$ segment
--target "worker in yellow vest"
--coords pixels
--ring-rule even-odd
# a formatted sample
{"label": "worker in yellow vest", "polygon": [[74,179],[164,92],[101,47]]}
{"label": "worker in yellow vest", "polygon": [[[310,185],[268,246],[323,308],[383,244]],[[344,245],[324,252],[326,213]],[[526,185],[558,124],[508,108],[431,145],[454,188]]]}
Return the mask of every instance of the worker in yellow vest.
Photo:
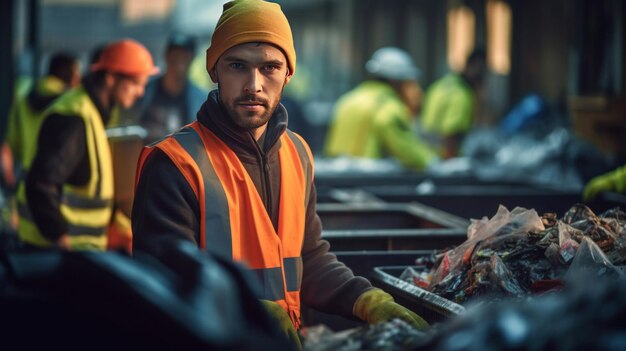
{"label": "worker in yellow vest", "polygon": [[218,89],[212,91],[198,112],[196,121],[161,141],[145,148],[140,157],[132,219],[134,252],[140,251],[160,257],[178,240],[187,240],[215,255],[245,264],[257,277],[263,303],[295,345],[300,346],[296,331],[301,325],[300,302],[316,309],[374,323],[398,317],[424,329],[428,324],[414,313],[395,303],[390,295],[373,287],[365,278],[357,277],[329,251],[329,243],[321,239],[321,223],[316,211],[316,195],[313,179],[313,159],[307,143],[299,136],[288,129],[287,110],[279,103],[283,89],[296,71],[296,56],[290,26],[279,5],[261,0],[237,0],[226,3],[207,50],[206,67],[211,79],[218,84]]}
{"label": "worker in yellow vest", "polygon": [[[59,52],[52,55],[48,62],[47,75],[38,80],[34,86],[22,92],[16,91],[16,96],[10,111],[6,138],[6,142],[12,153],[15,165],[11,165],[14,172],[14,181],[17,186],[18,198],[24,199],[24,179],[35,155],[38,135],[45,109],[66,90],[77,86],[80,82],[81,77],[80,70],[80,62],[77,56],[68,52]],[[11,223],[15,222],[15,230],[19,221],[17,215],[15,198],[11,197],[8,207],[9,215],[15,218]],[[16,188],[10,188],[11,194]]]}
{"label": "worker in yellow vest", "polygon": [[44,110],[57,98],[69,88],[76,87],[80,82],[80,62],[77,56],[70,53],[61,52],[52,55],[49,61],[47,75],[40,79],[28,93],[14,103],[10,111],[8,129],[6,139],[17,164],[18,180],[22,179],[19,175],[23,175],[29,168],[36,151],[38,133],[42,123]]}
{"label": "worker in yellow vest", "polygon": [[408,52],[396,47],[384,47],[377,50],[366,64],[366,69],[373,76],[339,98],[335,106],[324,150],[326,156],[334,157],[343,156],[376,159],[387,157],[394,158],[406,168],[421,171],[439,159],[436,151],[418,137],[412,127],[413,122],[419,112],[421,101],[421,89],[418,83],[419,71]]}
{"label": "worker in yellow vest", "polygon": [[104,127],[117,104],[128,109],[142,95],[149,76],[158,73],[149,51],[136,41],[126,39],[112,43],[105,48],[97,62],[91,66],[91,72],[78,87],[67,92],[55,101],[46,111],[37,142],[37,150],[25,183],[25,197],[18,199],[18,209],[20,216],[19,237],[28,247],[103,250],[107,247],[107,228],[113,217],[113,174],[110,150]]}
{"label": "worker in yellow vest", "polygon": [[481,49],[475,49],[468,57],[461,73],[452,72],[432,83],[426,91],[420,122],[422,136],[430,143],[439,148],[444,159],[459,156],[461,145],[465,136],[473,127],[477,108],[478,93],[482,87],[487,71],[486,53]]}

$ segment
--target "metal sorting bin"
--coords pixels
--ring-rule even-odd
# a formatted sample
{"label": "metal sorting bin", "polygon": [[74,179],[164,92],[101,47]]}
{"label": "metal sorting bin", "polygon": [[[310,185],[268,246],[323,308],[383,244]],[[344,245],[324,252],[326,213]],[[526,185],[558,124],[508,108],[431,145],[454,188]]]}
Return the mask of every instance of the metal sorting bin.
{"label": "metal sorting bin", "polygon": [[[417,258],[431,254],[433,249],[443,249],[466,241],[466,229],[469,223],[467,220],[421,204],[389,204],[378,201],[365,201],[361,203],[327,203],[318,205],[318,213],[321,218],[323,227],[322,238],[331,242],[331,251],[356,275],[369,277],[375,267],[391,265],[414,265]],[[304,306],[302,315],[306,325],[324,324],[334,330],[343,330],[361,325],[363,323],[323,313]]]}
{"label": "metal sorting bin", "polygon": [[503,180],[491,181],[487,182],[470,175],[466,175],[454,176],[456,175],[434,177],[423,173],[409,172],[410,171],[381,173],[369,172],[339,172],[329,173],[316,170],[315,179],[316,187],[345,188],[357,188],[371,186],[398,185],[416,186],[425,181],[431,181],[438,185],[456,185],[479,184],[491,184],[512,185],[521,184],[517,181]]}
{"label": "metal sorting bin", "polygon": [[443,249],[460,243],[466,240],[466,229],[469,224],[467,220],[421,204],[360,203],[362,204],[318,204],[318,213],[322,221],[323,230],[322,238],[330,242],[332,251],[351,251],[374,250],[382,251],[401,250],[428,250]]}
{"label": "metal sorting bin", "polygon": [[337,259],[353,271],[354,275],[371,278],[374,268],[388,266],[414,266],[417,258],[430,256],[433,251],[429,250],[407,250],[385,251],[333,251],[337,257]]}
{"label": "metal sorting bin", "polygon": [[[410,309],[420,315],[430,323],[441,321],[464,312],[464,307],[411,284],[402,281],[398,278],[404,269],[409,266],[414,266],[417,258],[430,255],[431,251],[414,250],[416,251],[344,251],[334,252],[337,256],[338,260],[346,264],[357,275],[369,278],[373,285],[390,293],[398,303]],[[302,310],[304,323],[308,326],[323,324],[336,331],[354,328],[364,324],[362,322],[351,320],[338,316],[324,313],[303,305]]]}
{"label": "metal sorting bin", "polygon": [[347,189],[335,188],[326,186],[316,187],[317,195],[317,204],[332,203],[380,203],[384,201],[368,193],[357,188]]}
{"label": "metal sorting bin", "polygon": [[540,215],[546,212],[556,212],[560,217],[574,204],[582,201],[580,191],[562,190],[541,186],[519,185],[492,185],[478,184],[476,185],[436,185],[426,191],[418,186],[376,186],[360,188],[359,192],[365,192],[382,201],[394,203],[418,202],[464,218],[481,218],[485,216],[490,217],[496,213],[499,205],[502,204],[511,210],[516,207],[534,208]]}
{"label": "metal sorting bin", "polygon": [[435,229],[399,229],[359,230],[339,230],[323,231],[322,238],[330,243],[333,252],[338,251],[371,250],[379,251],[406,250],[440,250],[461,244],[467,239],[467,230],[464,228],[439,228]]}
{"label": "metal sorting bin", "polygon": [[405,229],[428,228],[466,228],[469,223],[466,219],[420,204],[392,204],[380,202],[372,203],[367,202],[363,203],[337,204],[330,203],[317,205],[317,212],[321,219],[324,230],[361,230],[384,229]]}
{"label": "metal sorting bin", "polygon": [[439,322],[466,312],[463,306],[423,289],[413,284],[404,281],[398,278],[407,266],[387,266],[385,267],[375,267],[372,273],[371,282],[376,286],[391,294],[398,303],[413,311],[430,323]]}

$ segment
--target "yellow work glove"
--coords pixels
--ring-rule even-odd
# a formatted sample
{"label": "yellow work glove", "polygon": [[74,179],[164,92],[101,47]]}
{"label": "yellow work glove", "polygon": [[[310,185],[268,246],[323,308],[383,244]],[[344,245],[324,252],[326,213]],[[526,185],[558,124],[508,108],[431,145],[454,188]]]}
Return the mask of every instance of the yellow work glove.
{"label": "yellow work glove", "polygon": [[296,330],[289,316],[285,310],[279,305],[275,302],[267,300],[260,300],[268,313],[277,321],[279,329],[283,332],[292,345],[299,351],[302,350],[302,345]]}
{"label": "yellow work glove", "polygon": [[429,324],[422,318],[413,312],[398,304],[394,300],[392,296],[380,289],[372,289],[362,294],[357,300],[353,309],[353,314],[357,317],[372,324],[388,321],[395,318],[401,319],[418,329],[423,330],[428,328]]}
{"label": "yellow work glove", "polygon": [[588,182],[583,191],[583,200],[587,201],[589,200],[593,200],[599,193],[611,191],[624,192],[626,189],[626,166],[617,169],[594,178]]}

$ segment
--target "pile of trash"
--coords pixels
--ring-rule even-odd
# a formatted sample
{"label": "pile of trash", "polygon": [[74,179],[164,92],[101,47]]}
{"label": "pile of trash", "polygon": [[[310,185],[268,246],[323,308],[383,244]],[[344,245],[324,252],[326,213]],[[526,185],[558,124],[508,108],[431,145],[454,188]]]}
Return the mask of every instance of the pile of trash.
{"label": "pile of trash", "polygon": [[501,205],[495,217],[473,220],[468,229],[468,240],[456,248],[437,255],[433,266],[427,274],[418,271],[402,274],[411,276],[416,284],[438,295],[458,303],[464,303],[477,297],[520,297],[560,289],[568,279],[575,279],[586,273],[595,276],[622,276],[621,265],[626,261],[626,214],[617,207],[598,216],[583,204],[576,204],[559,219],[555,213],[547,213],[540,217],[535,211],[517,207],[511,212]]}
{"label": "pile of trash", "polygon": [[433,337],[430,341],[411,351],[471,351],[475,350],[488,351],[609,351],[626,350],[626,280],[597,277],[592,284],[584,280],[569,282],[565,288],[557,293],[544,294],[528,299],[510,299],[481,304],[468,309],[466,313],[456,318],[434,326]]}
{"label": "pile of trash", "polygon": [[357,351],[361,350],[382,351],[394,351],[413,350],[425,344],[431,337],[431,333],[424,332],[416,329],[402,320],[398,319],[394,319],[389,321],[367,326],[360,327],[337,332],[334,332],[327,327],[323,325],[304,328],[301,332],[304,340],[303,346],[305,351]]}
{"label": "pile of trash", "polygon": [[504,129],[488,128],[476,128],[464,138],[462,149],[463,157],[458,157],[432,164],[426,172],[432,177],[446,177],[457,176],[472,177],[485,181],[506,181],[540,185],[554,186],[562,189],[567,188],[574,191],[581,191],[587,180],[598,174],[604,173],[620,165],[613,158],[604,154],[593,145],[579,137],[569,128],[554,126],[540,132],[535,128],[529,129],[511,134]]}

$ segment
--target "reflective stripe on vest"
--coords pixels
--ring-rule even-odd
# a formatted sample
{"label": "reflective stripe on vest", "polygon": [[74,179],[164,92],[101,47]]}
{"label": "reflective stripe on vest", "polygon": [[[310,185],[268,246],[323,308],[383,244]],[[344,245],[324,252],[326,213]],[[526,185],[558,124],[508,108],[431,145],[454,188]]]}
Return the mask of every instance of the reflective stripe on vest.
{"label": "reflective stripe on vest", "polygon": [[280,267],[263,269],[253,269],[252,271],[257,277],[261,283],[263,289],[261,298],[264,299],[273,301],[285,299],[285,295],[283,285],[286,285],[287,291],[292,292],[299,291],[302,280],[302,271],[303,269],[301,257],[291,257],[283,259],[283,265],[285,273],[285,283],[283,283],[283,277]]}
{"label": "reflective stripe on vest", "polygon": [[113,205],[113,201],[109,199],[90,198],[86,198],[80,197],[74,194],[64,194],[62,199],[62,203],[70,207],[77,207],[85,209],[99,209],[106,208]]}
{"label": "reflective stripe on vest", "polygon": [[[104,232],[106,232],[107,228],[106,226],[95,227],[89,226],[85,226],[69,224],[68,227],[68,235],[73,236],[78,236],[82,235],[91,236],[100,236]],[[18,212],[20,216],[23,220],[27,220],[32,223],[34,223],[34,220],[30,211],[26,205],[20,203],[17,207],[18,207]]]}
{"label": "reflective stripe on vest", "polygon": [[[201,223],[202,233],[200,241],[200,246],[204,249],[227,258],[232,259],[232,246],[229,213],[222,210],[228,207],[228,202],[224,190],[206,153],[205,145],[196,131],[192,127],[187,127],[172,136],[178,142],[193,159],[201,172],[204,191],[204,201],[210,200],[213,206],[204,206],[204,221]],[[212,244],[207,248],[206,242],[208,242]]]}
{"label": "reflective stripe on vest", "polygon": [[159,148],[169,157],[186,179],[199,201],[201,216],[199,246],[215,253],[228,256],[247,265],[259,279],[262,287],[262,299],[275,301],[287,311],[296,327],[300,324],[300,290],[303,269],[301,252],[304,236],[304,220],[313,174],[311,154],[305,143],[294,134],[289,132],[282,135],[280,140],[281,144],[278,154],[281,170],[281,184],[278,231],[276,231],[252,180],[234,152],[210,131],[198,123],[194,122],[160,143],[147,148],[142,153],[138,170],[138,179],[141,175],[143,163],[154,148]]}
{"label": "reflective stripe on vest", "polygon": [[[299,155],[301,155],[300,159],[303,171],[305,169],[306,183],[309,185],[313,183],[314,172],[313,169],[313,161],[314,159],[311,151],[306,144],[302,137],[295,133],[289,130],[286,130],[286,134],[288,135],[295,146],[297,150]],[[310,191],[306,190],[305,193],[305,209],[308,204],[310,195]]]}
{"label": "reflective stripe on vest", "polygon": [[[99,111],[83,87],[80,87],[69,91],[57,99],[50,107],[43,118],[53,114],[60,116],[76,116],[81,118],[85,127],[85,138],[90,170],[90,177],[85,185],[77,186],[69,184],[63,184],[60,202],[60,210],[61,214],[68,224],[69,243],[71,248],[77,250],[86,249],[105,250],[107,245],[107,227],[111,220],[113,207],[113,171],[109,144]],[[53,244],[43,236],[37,227],[29,210],[23,184],[21,184],[17,194],[18,207],[20,215],[19,234],[21,240],[32,245],[43,247],[47,247]]]}

